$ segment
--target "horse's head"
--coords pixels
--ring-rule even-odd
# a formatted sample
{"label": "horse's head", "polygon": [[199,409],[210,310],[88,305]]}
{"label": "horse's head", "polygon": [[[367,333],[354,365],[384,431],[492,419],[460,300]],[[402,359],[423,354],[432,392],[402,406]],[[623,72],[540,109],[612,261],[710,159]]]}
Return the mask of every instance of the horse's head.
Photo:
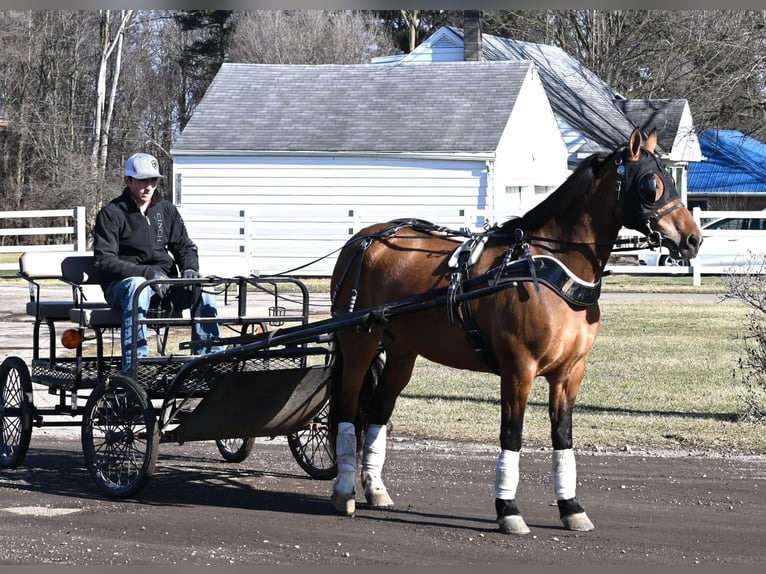
{"label": "horse's head", "polygon": [[617,211],[623,226],[645,233],[651,244],[666,246],[674,257],[689,259],[695,257],[702,241],[701,231],[690,213],[682,203],[672,178],[665,170],[654,153],[657,140],[656,130],[652,131],[644,143],[640,131],[636,127],[632,132],[628,146],[619,150],[613,155],[617,180],[615,186]]}

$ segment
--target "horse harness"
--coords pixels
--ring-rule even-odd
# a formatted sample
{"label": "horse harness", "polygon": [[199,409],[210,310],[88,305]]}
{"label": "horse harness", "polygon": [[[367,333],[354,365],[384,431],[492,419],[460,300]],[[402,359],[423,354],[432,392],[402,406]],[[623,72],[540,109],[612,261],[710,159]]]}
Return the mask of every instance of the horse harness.
{"label": "horse harness", "polygon": [[[600,294],[601,282],[587,282],[576,276],[558,259],[547,255],[532,256],[522,230],[517,229],[514,238],[501,263],[480,276],[470,278],[469,273],[472,264],[477,261],[486,241],[497,233],[494,229],[484,233],[472,234],[457,248],[450,260],[451,266],[457,269],[450,275],[450,283],[446,288],[423,294],[423,298],[445,297],[449,323],[453,325],[456,319],[460,322],[473,349],[495,374],[499,374],[499,364],[476,323],[471,303],[473,299],[514,286],[521,282],[532,282],[537,292],[541,282],[572,305],[585,308],[596,303]],[[446,238],[467,237],[462,233],[421,220],[394,220],[391,226],[374,235],[367,236],[359,240],[356,252],[350,259],[333,290],[332,299],[334,303],[338,292],[356,261],[357,267],[347,312],[352,312],[355,308],[364,255],[376,239],[386,239],[406,228],[429,233],[442,233]],[[514,258],[519,249],[524,253],[523,258]]]}

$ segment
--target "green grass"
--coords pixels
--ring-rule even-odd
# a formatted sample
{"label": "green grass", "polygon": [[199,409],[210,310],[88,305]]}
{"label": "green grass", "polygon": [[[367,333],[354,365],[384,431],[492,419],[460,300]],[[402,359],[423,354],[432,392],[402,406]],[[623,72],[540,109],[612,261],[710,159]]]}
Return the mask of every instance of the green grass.
{"label": "green grass", "polygon": [[[741,388],[735,373],[741,342],[736,338],[745,316],[745,307],[735,302],[675,302],[602,301],[604,319],[601,332],[588,359],[588,368],[576,405],[574,423],[575,444],[581,448],[681,449],[766,454],[766,427],[738,421],[744,407],[739,397]],[[424,437],[496,443],[499,432],[499,379],[493,375],[450,369],[419,358],[412,380],[400,398],[392,420],[395,431]],[[525,419],[524,448],[550,447],[550,435],[547,411],[547,382],[541,378],[535,381]]]}
{"label": "green grass", "polygon": [[724,278],[717,276],[702,276],[700,286],[694,286],[692,276],[644,275],[634,275],[612,274],[603,278],[602,285],[602,292],[672,293],[726,293]]}

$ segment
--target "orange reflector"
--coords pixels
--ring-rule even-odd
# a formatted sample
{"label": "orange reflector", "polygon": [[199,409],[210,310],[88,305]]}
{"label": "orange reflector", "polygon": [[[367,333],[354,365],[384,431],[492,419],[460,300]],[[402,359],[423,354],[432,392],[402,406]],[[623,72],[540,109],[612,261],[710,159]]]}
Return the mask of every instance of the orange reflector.
{"label": "orange reflector", "polygon": [[68,349],[75,349],[79,347],[82,343],[83,339],[80,333],[77,329],[67,329],[62,335],[61,341],[63,346]]}

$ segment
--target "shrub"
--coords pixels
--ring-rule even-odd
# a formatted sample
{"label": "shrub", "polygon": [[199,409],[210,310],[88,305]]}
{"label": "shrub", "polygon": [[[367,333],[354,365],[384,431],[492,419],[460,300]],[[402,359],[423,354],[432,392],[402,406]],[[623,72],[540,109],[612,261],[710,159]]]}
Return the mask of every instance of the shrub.
{"label": "shrub", "polygon": [[740,357],[737,368],[734,372],[734,377],[741,377],[742,386],[742,398],[745,404],[743,419],[766,424],[766,256],[751,256],[737,274],[729,274],[725,280],[727,288],[726,297],[744,302],[749,308],[742,338],[744,342],[744,356]]}

